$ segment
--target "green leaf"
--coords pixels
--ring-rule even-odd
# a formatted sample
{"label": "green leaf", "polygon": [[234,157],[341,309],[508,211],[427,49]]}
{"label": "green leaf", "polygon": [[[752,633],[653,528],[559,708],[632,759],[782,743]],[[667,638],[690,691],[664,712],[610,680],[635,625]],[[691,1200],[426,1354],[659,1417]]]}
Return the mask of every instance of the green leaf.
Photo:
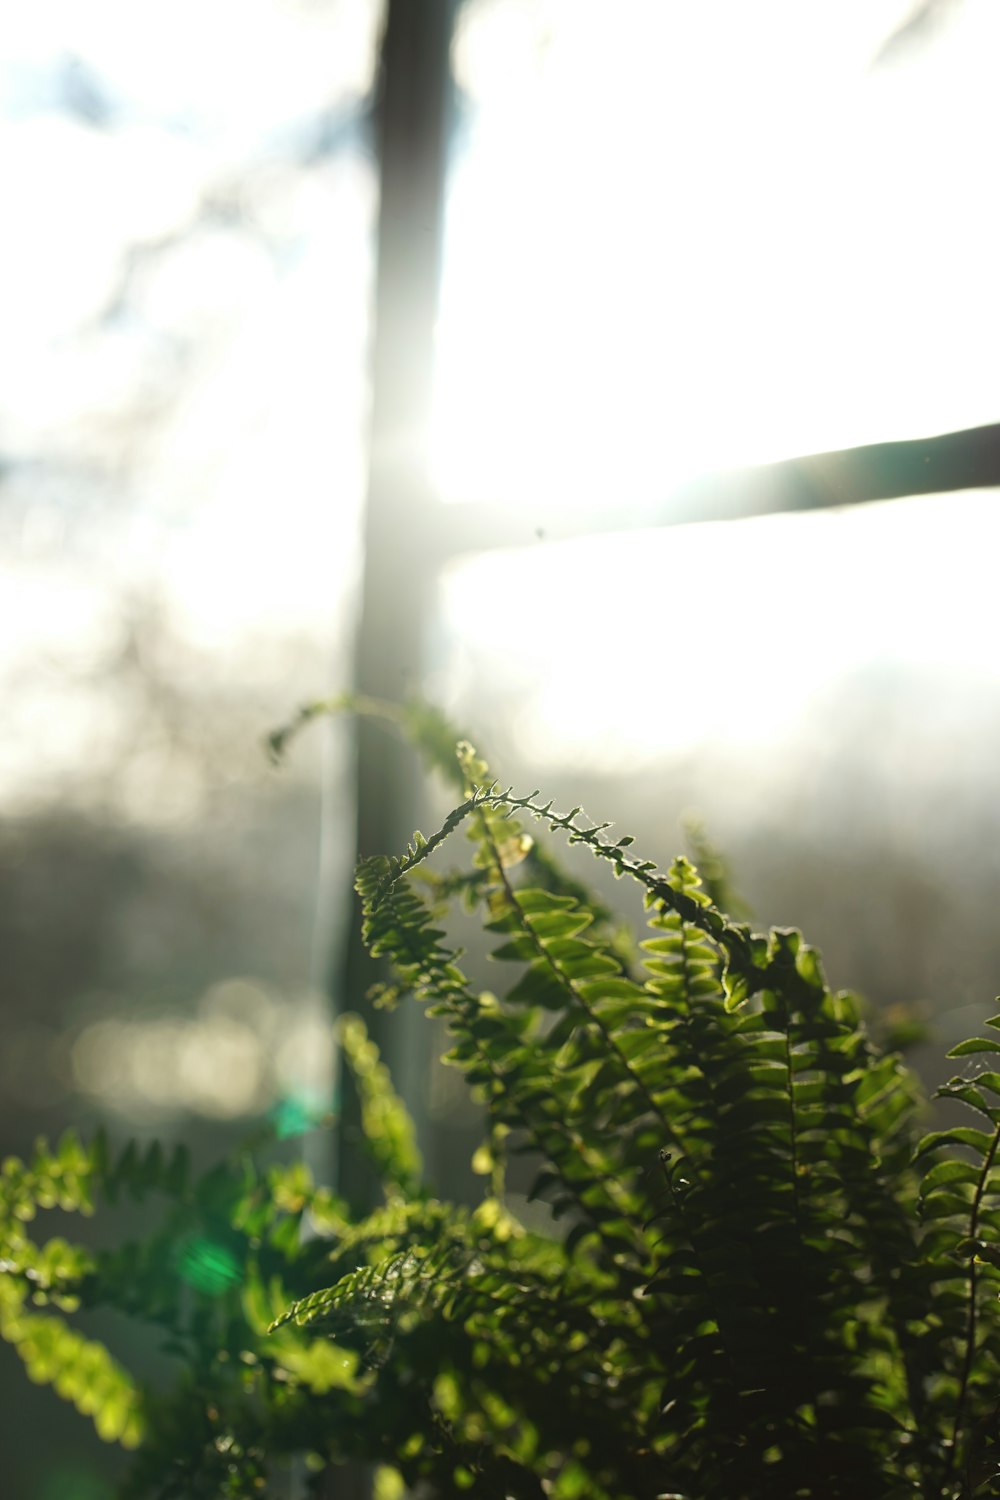
{"label": "green leaf", "polygon": [[948,1145],[960,1145],[969,1147],[984,1156],[991,1146],[992,1136],[987,1132],[970,1127],[954,1127],[950,1129],[932,1132],[925,1135],[920,1141],[913,1160],[918,1160],[931,1152]]}
{"label": "green leaf", "polygon": [[941,1185],[947,1183],[977,1184],[981,1174],[981,1168],[968,1161],[949,1160],[937,1163],[928,1170],[923,1179],[920,1190],[922,1195],[927,1195]]}

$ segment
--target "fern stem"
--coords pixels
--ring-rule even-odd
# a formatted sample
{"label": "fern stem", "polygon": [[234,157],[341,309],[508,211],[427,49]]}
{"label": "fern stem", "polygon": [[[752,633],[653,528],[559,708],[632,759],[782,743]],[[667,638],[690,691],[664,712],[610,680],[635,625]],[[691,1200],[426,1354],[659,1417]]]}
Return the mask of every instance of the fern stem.
{"label": "fern stem", "polygon": [[311,701],[300,706],[291,719],[268,734],[265,743],[270,758],[275,765],[281,762],[291,742],[314,720],[320,717],[334,717],[340,714],[353,713],[361,717],[380,719],[402,729],[405,722],[404,711],[397,704],[350,691],[346,691],[326,699]]}
{"label": "fern stem", "polygon": [[571,841],[585,842],[596,856],[609,860],[620,874],[627,874],[645,887],[652,897],[698,928],[725,949],[731,969],[752,982],[752,992],[765,988],[769,978],[769,966],[755,964],[747,929],[735,926],[713,909],[704,907],[656,873],[652,862],[631,860],[621,845],[613,845],[599,837],[607,824],[584,828],[577,825],[578,808],[567,814],[554,814],[550,804],[536,803],[537,790],[518,798],[509,787],[501,791],[494,782],[490,787],[478,788],[450,812],[441,827],[428,838],[417,840],[402,858],[389,858],[382,884],[371,900],[373,908],[377,907],[401,878],[420,864],[459,827],[466,817],[486,806],[524,811],[545,822],[553,829],[568,832]]}
{"label": "fern stem", "polygon": [[[953,1472],[957,1458],[960,1433],[965,1417],[965,1410],[975,1351],[978,1279],[976,1258],[974,1252],[969,1261],[969,1292],[964,1353],[948,1463],[945,1472],[945,1479]],[[980,1172],[970,1210],[968,1239],[975,1240],[978,1228],[979,1215],[989,1176],[1000,1142],[1000,1122],[998,1122]]]}
{"label": "fern stem", "polygon": [[797,1235],[800,1241],[802,1233],[798,1135],[795,1106],[795,1096],[794,1075],[792,1063],[791,1016],[787,1003],[783,1003],[782,1018],[784,1025],[784,1053],[788,1079],[788,1113],[791,1160],[791,1175],[794,1215]]}
{"label": "fern stem", "polygon": [[579,807],[568,814],[553,813],[551,804],[538,804],[536,790],[520,798],[509,788],[499,791],[495,782],[491,787],[478,789],[450,813],[441,829],[399,861],[394,859],[384,881],[387,888],[422,861],[470,814],[487,805],[497,810],[523,811],[544,822],[552,829],[567,832],[571,841],[584,842],[596,856],[610,861],[619,874],[626,874],[643,885],[652,897],[698,928],[725,949],[732,969],[753,982],[753,992],[767,986],[770,968],[755,963],[750,945],[749,929],[734,926],[713,909],[705,908],[654,871],[652,862],[631,860],[621,845],[613,845],[599,837],[607,824],[582,829],[575,821]]}

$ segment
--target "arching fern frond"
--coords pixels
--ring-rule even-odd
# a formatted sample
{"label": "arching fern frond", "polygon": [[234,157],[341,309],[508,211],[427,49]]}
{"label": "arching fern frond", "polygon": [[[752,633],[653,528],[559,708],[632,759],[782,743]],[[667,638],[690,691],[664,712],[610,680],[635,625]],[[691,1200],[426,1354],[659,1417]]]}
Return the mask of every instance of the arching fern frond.
{"label": "arching fern frond", "polygon": [[[881,1055],[868,1036],[852,999],[829,991],[816,954],[788,929],[760,937],[715,908],[684,860],[664,875],[580,815],[498,787],[469,749],[462,749],[468,792],[438,837],[412,845],[404,859],[373,870],[365,891],[370,930],[414,987],[460,1021],[455,1060],[483,1083],[476,1031],[495,1040],[494,1055],[521,1101],[545,1101],[564,1134],[570,1129],[597,1184],[614,1185],[621,1235],[613,1244],[618,1276],[644,1265],[646,1323],[662,1346],[685,1352],[668,1367],[659,1396],[672,1413],[676,1459],[734,1493],[740,1471],[768,1466],[774,1493],[805,1494],[803,1474],[818,1464],[827,1496],[884,1495],[892,1485],[914,1488],[941,1466],[943,1450],[926,1421],[927,1347],[913,1331],[913,1299],[922,1289],[909,1160],[916,1093],[898,1058]],[[643,945],[647,978],[639,983],[593,930],[591,913],[571,896],[523,884],[507,855],[526,816],[580,844],[642,887],[652,930]],[[453,954],[428,951],[442,936],[414,906],[409,875],[463,822],[473,840],[487,931],[505,939],[491,956],[519,968],[514,984],[476,1010],[470,993],[455,1007]],[[575,1221],[568,1247],[602,1255],[608,1226],[600,1214]],[[564,1174],[547,1161],[539,1180],[566,1207]],[[787,1427],[776,1454],[774,1431]]]}

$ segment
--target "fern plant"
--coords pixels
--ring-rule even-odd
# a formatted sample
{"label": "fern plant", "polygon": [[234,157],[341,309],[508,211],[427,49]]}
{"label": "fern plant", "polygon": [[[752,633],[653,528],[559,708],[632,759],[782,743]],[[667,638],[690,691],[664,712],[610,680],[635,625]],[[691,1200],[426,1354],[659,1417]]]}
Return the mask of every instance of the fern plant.
{"label": "fern plant", "polygon": [[[1000,1040],[977,1037],[953,1050],[976,1070],[939,1089],[966,1122],[920,1137],[921,1091],[900,1057],[875,1045],[853,996],[829,989],[817,953],[789,928],[762,936],[726,915],[683,857],[662,872],[581,812],[500,786],[467,743],[450,759],[448,730],[430,710],[352,703],[390,717],[460,786],[460,800],[433,837],[416,836],[406,852],[364,860],[357,873],[367,945],[394,970],[381,999],[415,998],[448,1025],[453,1063],[485,1107],[487,1194],[475,1208],[441,1202],[424,1181],[412,1126],[360,1021],[341,1022],[340,1038],[359,1093],[363,1128],[384,1188],[384,1204],[358,1221],[300,1165],[270,1166],[259,1144],[196,1180],[182,1152],[113,1155],[103,1140],[64,1142],[3,1166],[0,1194],[0,1333],[20,1351],[29,1373],[93,1418],[101,1435],[138,1449],[123,1497],[195,1500],[265,1495],[274,1463],[304,1453],[311,1471],[357,1459],[377,1466],[377,1493],[563,1500],[961,1500],[1000,1494],[1000,1074],[987,1068]],[[103,1346],[73,1330],[69,1317],[111,1305],[156,1327],[183,1371],[167,1393],[142,1392]],[[144,1238],[101,1253],[29,1233],[36,1212],[52,1207],[87,1212],[123,1193],[162,1205],[160,1225]],[[544,835],[580,845],[643,895],[646,932],[628,940],[611,910],[562,869]],[[491,993],[470,982],[444,924],[454,902],[479,914],[497,969]],[[505,1203],[506,1166],[518,1154],[535,1165],[531,1195],[549,1203],[551,1230],[526,1229]],[[437,868],[465,832],[472,852],[466,867]]]}

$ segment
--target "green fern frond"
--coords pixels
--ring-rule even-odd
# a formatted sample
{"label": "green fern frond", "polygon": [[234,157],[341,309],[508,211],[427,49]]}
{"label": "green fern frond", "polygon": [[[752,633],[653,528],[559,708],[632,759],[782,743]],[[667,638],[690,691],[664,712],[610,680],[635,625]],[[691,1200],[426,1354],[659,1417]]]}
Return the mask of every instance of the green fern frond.
{"label": "green fern frond", "polygon": [[307,727],[318,719],[351,716],[375,720],[385,724],[398,733],[417,751],[427,769],[441,776],[447,784],[461,791],[462,777],[455,758],[455,746],[463,737],[441,711],[427,701],[416,699],[400,704],[349,691],[303,704],[289,720],[266,735],[265,747],[273,764],[281,764],[291,744]]}
{"label": "green fern frond", "polygon": [[392,1196],[409,1197],[420,1192],[423,1166],[417,1144],[414,1124],[403,1102],[393,1087],[390,1076],[360,1017],[348,1014],[337,1019],[336,1035],[360,1097],[362,1130],[366,1146],[372,1157],[385,1191]]}
{"label": "green fern frond", "polygon": [[52,1385],[59,1396],[73,1404],[84,1415],[91,1419],[99,1436],[106,1442],[116,1442],[126,1448],[136,1448],[144,1434],[143,1404],[139,1390],[126,1371],[100,1342],[84,1337],[69,1327],[63,1318],[49,1314],[37,1314],[27,1308],[25,1291],[9,1276],[0,1277],[0,1337],[17,1351],[32,1382]]}
{"label": "green fern frond", "polygon": [[470,1083],[480,1090],[492,1115],[507,1128],[524,1133],[549,1163],[562,1191],[556,1207],[571,1206],[595,1228],[607,1255],[626,1253],[642,1267],[646,1258],[642,1245],[640,1204],[619,1179],[613,1161],[595,1148],[580,1127],[579,1110],[567,1119],[553,1095],[545,1058],[530,1043],[531,1014],[512,1015],[471,990],[456,961],[459,955],[444,945],[442,930],[433,925],[433,913],[398,868],[380,858],[362,862],[356,882],[363,901],[365,939],[373,955],[389,957],[402,982],[420,999],[431,1001],[433,1011],[446,1017],[456,1041],[447,1059],[463,1068]]}

